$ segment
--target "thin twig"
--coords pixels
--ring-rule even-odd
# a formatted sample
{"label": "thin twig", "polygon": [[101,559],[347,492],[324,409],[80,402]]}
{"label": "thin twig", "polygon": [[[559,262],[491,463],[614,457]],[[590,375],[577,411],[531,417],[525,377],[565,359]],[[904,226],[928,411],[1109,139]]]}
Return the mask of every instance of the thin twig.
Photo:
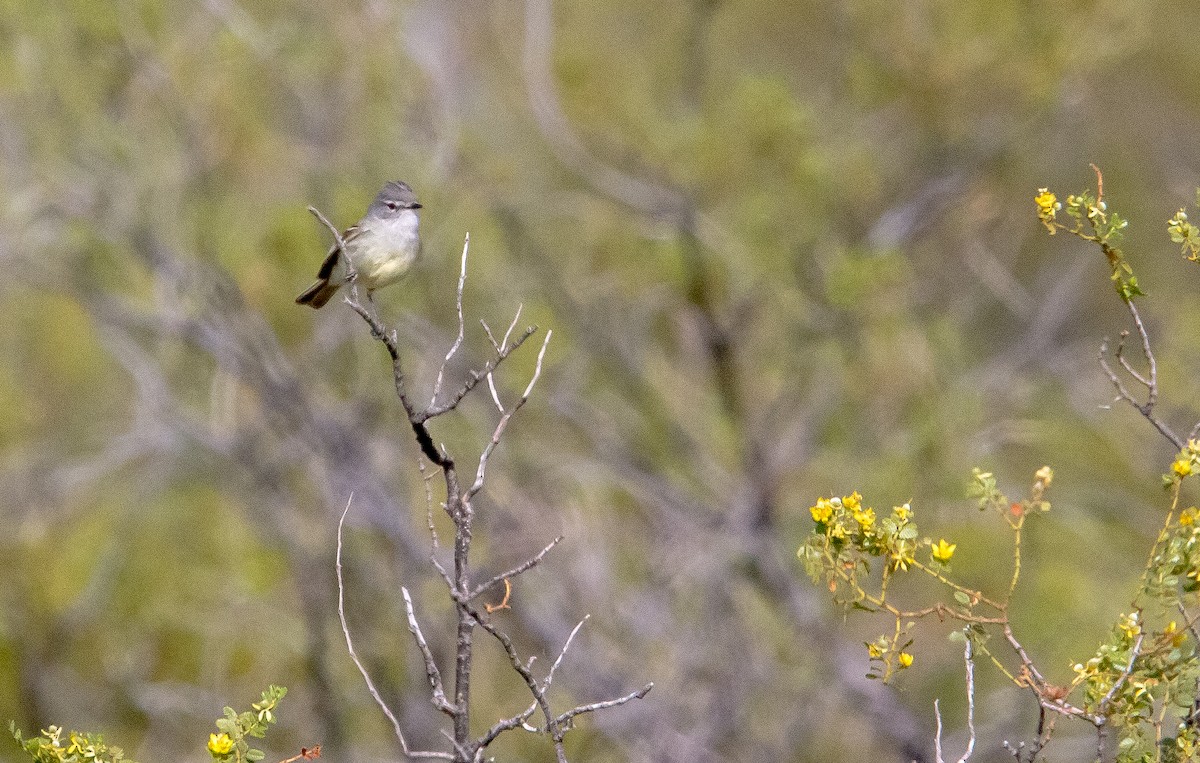
{"label": "thin twig", "polygon": [[392,724],[394,731],[405,755],[411,758],[453,760],[454,756],[448,753],[410,750],[402,731],[398,720],[381,696],[355,650],[345,614],[344,599],[345,590],[342,564],[343,534],[344,524],[353,498],[351,494],[338,524],[336,552],[336,570],[338,589],[338,615],[349,653],[365,682],[372,697]]}
{"label": "thin twig", "polygon": [[1136,660],[1140,655],[1140,651],[1145,635],[1144,631],[1138,634],[1133,646],[1128,664],[1119,677],[1097,705],[1097,710],[1094,715],[1095,719],[1103,720],[1109,704],[1133,672]]}
{"label": "thin twig", "polygon": [[[346,299],[347,303],[357,303],[357,281],[358,275],[354,263],[348,255],[343,237],[336,227],[317,209],[311,205],[306,209],[329,229],[335,241],[337,250],[343,254],[342,258],[346,269],[346,280],[350,286],[351,296]],[[370,293],[368,290],[368,301],[372,301]]]}
{"label": "thin twig", "polygon": [[653,687],[655,683],[651,682],[636,691],[619,698],[578,706],[556,717],[556,724],[561,727],[566,724],[572,719],[579,715],[625,704],[633,700],[645,697]]}
{"label": "thin twig", "polygon": [[[1151,347],[1148,332],[1133,299],[1125,299],[1125,303],[1133,320],[1149,370],[1146,376],[1135,370],[1124,356],[1124,340],[1128,335],[1129,331],[1123,331],[1114,356],[1123,369],[1147,389],[1147,398],[1145,403],[1141,403],[1128,389],[1108,361],[1108,341],[1102,342],[1099,353],[1099,362],[1103,371],[1118,392],[1118,400],[1124,401],[1133,407],[1178,449],[1183,449],[1186,444],[1170,427],[1153,413],[1158,395],[1157,362]],[[1200,429],[1200,423],[1193,430],[1193,434]]]}
{"label": "thin twig", "polygon": [[434,407],[441,390],[447,365],[461,346],[464,340],[464,323],[463,296],[467,272],[467,267],[469,244],[469,232],[465,239],[461,259],[460,273],[457,285],[456,298],[458,329],[457,337],[443,360],[436,379],[429,405],[430,408]]}
{"label": "thin twig", "polygon": [[1022,644],[1017,640],[1009,622],[1005,619],[1002,629],[1005,637],[1020,659],[1023,667],[1026,669],[1031,677],[1036,680],[1038,686],[1031,687],[1040,695],[1040,687],[1046,686],[1046,680],[1038,670],[1029,656]]}
{"label": "thin twig", "polygon": [[340,251],[345,252],[345,248],[344,241],[338,229],[315,207],[310,205],[306,209],[329,229]]}
{"label": "thin twig", "polygon": [[943,726],[942,717],[940,711],[940,700],[935,698],[934,702],[935,718],[935,759],[936,763],[944,763],[944,759],[942,753],[942,732]]}
{"label": "thin twig", "polygon": [[[502,347],[507,346],[509,339],[519,320],[523,310],[523,302],[518,307],[510,324],[501,342],[497,343],[488,326],[484,322],[484,328],[497,351]],[[487,380],[493,401],[498,411],[503,414],[505,410],[498,394],[493,373],[488,373]]]}
{"label": "thin twig", "polygon": [[317,744],[312,747],[302,747],[299,754],[286,759],[279,763],[294,763],[301,760],[312,760],[321,757],[321,745]]}
{"label": "thin twig", "polygon": [[503,580],[515,577],[537,565],[555,546],[563,540],[564,536],[560,535],[555,538],[537,554],[516,567],[494,576],[487,581],[476,586],[467,596],[467,601],[472,600]]}
{"label": "thin twig", "polygon": [[430,534],[432,547],[431,553],[439,549],[439,538],[434,524],[433,507],[434,502],[431,484],[434,475],[427,472],[425,465],[425,459],[418,457],[418,468],[422,478],[426,500],[427,514],[427,528]]}
{"label": "thin twig", "polygon": [[560,738],[555,736],[558,730],[557,725],[544,691],[537,680],[533,675],[528,664],[521,660],[512,641],[507,634],[500,630],[481,613],[474,609],[466,602],[459,604],[472,615],[481,628],[491,635],[500,643],[506,654],[512,667],[524,681],[527,687],[533,696],[536,704],[541,709],[547,725],[547,729],[557,742]]}
{"label": "thin twig", "polygon": [[974,676],[973,643],[968,635],[964,652],[966,676],[967,708],[967,723],[969,734],[968,744],[963,756],[959,759],[959,763],[965,763],[973,752],[976,741],[976,732],[974,724],[975,695]]}
{"label": "thin twig", "polygon": [[489,442],[480,457],[475,481],[472,485],[463,495],[464,504],[468,504],[471,500],[482,488],[485,480],[487,464],[492,454],[499,443],[505,429],[512,417],[527,401],[542,372],[544,358],[548,344],[554,331],[548,330],[537,358],[534,372],[523,394],[510,410],[504,413],[497,425]]}
{"label": "thin twig", "polygon": [[431,701],[435,707],[444,713],[452,717],[456,715],[458,709],[447,700],[439,669],[432,653],[417,621],[410,594],[406,587],[401,588],[410,630],[425,661],[427,677],[431,687],[432,695]]}
{"label": "thin twig", "polygon": [[[502,414],[504,413],[504,408],[498,393],[494,378],[494,374],[488,374],[487,379],[490,392],[493,401],[498,411]],[[1200,423],[1196,426],[1200,427]]]}
{"label": "thin twig", "polygon": [[1149,337],[1145,326],[1141,318],[1140,313],[1132,299],[1128,299],[1126,303],[1134,322],[1141,341],[1143,353],[1149,366],[1149,380],[1145,382],[1148,389],[1148,397],[1146,405],[1151,408],[1156,404],[1158,392],[1157,377],[1157,364],[1155,356],[1151,350]]}
{"label": "thin twig", "polygon": [[[586,621],[591,618],[589,613],[573,628],[540,686],[543,693],[547,692],[552,684],[555,673],[565,657],[574,639]],[[501,722],[497,726],[504,724],[509,728],[521,726],[527,731],[538,733],[540,730],[524,723],[531,716],[538,706],[536,698],[525,711],[511,718]]]}
{"label": "thin twig", "polygon": [[590,618],[590,614],[584,616],[574,628],[565,641],[556,659],[549,669],[547,676],[543,684],[543,690],[548,690],[553,680],[553,676],[563,660],[574,639],[586,621]]}
{"label": "thin twig", "polygon": [[1153,390],[1154,386],[1152,381],[1147,379],[1139,372],[1135,369],[1125,356],[1124,351],[1125,344],[1124,340],[1127,336],[1129,332],[1123,331],[1115,353],[1115,356],[1120,364],[1126,371],[1129,374],[1144,386]]}
{"label": "thin twig", "polygon": [[413,414],[413,420],[417,423],[422,423],[455,409],[462,400],[473,390],[480,380],[491,375],[498,367],[506,359],[528,339],[537,330],[537,326],[530,326],[515,340],[510,344],[506,345],[499,353],[485,364],[482,370],[474,370],[469,373],[467,380],[460,389],[445,402],[438,405],[432,405],[421,412]]}
{"label": "thin twig", "polygon": [[486,336],[487,336],[495,351],[499,352],[501,348],[500,344],[496,339],[488,323],[484,319],[480,319],[480,323],[484,330]]}
{"label": "thin twig", "polygon": [[501,346],[507,346],[509,339],[517,324],[523,311],[523,303],[519,303],[518,307],[510,324],[504,335]]}

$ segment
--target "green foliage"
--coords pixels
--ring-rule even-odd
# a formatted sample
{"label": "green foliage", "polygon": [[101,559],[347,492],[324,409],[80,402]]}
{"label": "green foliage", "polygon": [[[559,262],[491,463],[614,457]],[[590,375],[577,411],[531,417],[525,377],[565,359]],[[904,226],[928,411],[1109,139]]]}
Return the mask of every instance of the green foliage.
{"label": "green foliage", "polygon": [[105,744],[101,736],[83,732],[71,731],[66,734],[66,740],[62,728],[52,725],[42,731],[38,736],[25,740],[14,722],[10,722],[9,729],[18,744],[36,763],[129,763],[136,763],[125,757],[121,748]]}
{"label": "green foliage", "polygon": [[286,695],[287,688],[273,685],[263,692],[260,701],[252,704],[252,710],[238,713],[231,707],[224,707],[224,717],[217,720],[216,725],[220,733],[210,735],[208,748],[214,759],[236,763],[252,763],[263,759],[265,753],[249,746],[248,738],[263,738],[268,727],[276,721],[274,710],[281,699]]}
{"label": "green foliage", "polygon": [[[1200,229],[1189,221],[1185,208],[1180,208],[1177,212],[1168,222],[1168,232],[1173,242],[1181,245],[1181,250],[1185,258],[1194,262],[1200,260]],[[1200,189],[1197,190],[1198,204],[1200,204]]]}
{"label": "green foliage", "polygon": [[[263,751],[249,747],[248,738],[263,738],[270,725],[276,722],[275,709],[287,692],[285,687],[271,685],[262,695],[260,701],[252,704],[252,710],[239,713],[229,707],[224,707],[224,716],[215,721],[220,733],[210,734],[207,747],[214,760],[231,763],[252,763],[265,757]],[[105,744],[101,736],[85,732],[71,731],[65,735],[60,727],[52,725],[33,738],[25,739],[15,723],[10,721],[9,729],[18,744],[36,763],[136,763],[125,757],[121,748]],[[299,756],[307,759],[318,754],[306,751]]]}

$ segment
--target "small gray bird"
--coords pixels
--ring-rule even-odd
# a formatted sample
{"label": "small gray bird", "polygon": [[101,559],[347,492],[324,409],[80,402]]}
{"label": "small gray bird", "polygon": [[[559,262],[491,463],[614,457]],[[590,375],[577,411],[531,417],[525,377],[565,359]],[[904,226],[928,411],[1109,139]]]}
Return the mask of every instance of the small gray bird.
{"label": "small gray bird", "polygon": [[361,220],[342,233],[345,252],[335,242],[319,269],[316,282],[295,299],[298,304],[319,308],[326,304],[348,279],[347,256],[355,268],[357,283],[365,286],[369,298],[373,291],[401,280],[409,271],[420,255],[421,244],[418,232],[419,219],[417,211],[422,207],[410,186],[403,181],[392,181],[385,184]]}

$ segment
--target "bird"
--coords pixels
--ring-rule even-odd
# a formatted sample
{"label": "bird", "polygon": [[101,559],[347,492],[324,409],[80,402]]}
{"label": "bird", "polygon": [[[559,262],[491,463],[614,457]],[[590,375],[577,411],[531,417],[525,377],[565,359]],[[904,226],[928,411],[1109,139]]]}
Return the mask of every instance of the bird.
{"label": "bird", "polygon": [[[421,253],[418,210],[422,208],[412,188],[404,181],[389,181],[374,198],[363,218],[342,233],[344,248],[335,241],[317,272],[317,281],[296,298],[296,303],[317,309],[325,305],[349,279],[353,270],[356,282],[365,286],[369,300],[373,291],[399,281],[408,274]],[[352,267],[347,267],[347,257]]]}

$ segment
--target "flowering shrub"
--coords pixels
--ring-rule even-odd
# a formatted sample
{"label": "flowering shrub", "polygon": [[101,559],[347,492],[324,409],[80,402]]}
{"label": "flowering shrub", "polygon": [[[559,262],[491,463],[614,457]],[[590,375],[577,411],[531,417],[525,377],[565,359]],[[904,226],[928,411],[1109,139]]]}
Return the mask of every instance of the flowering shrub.
{"label": "flowering shrub", "polygon": [[[879,638],[865,644],[870,677],[888,681],[913,664],[910,631],[915,621],[931,616],[958,624],[955,634],[964,645],[970,740],[964,761],[975,747],[973,662],[981,655],[1018,688],[1029,692],[1040,711],[1032,738],[1015,744],[1003,743],[1018,763],[1039,760],[1054,731],[1056,718],[1066,717],[1091,723],[1097,734],[1096,760],[1136,761],[1200,761],[1200,668],[1197,596],[1200,591],[1200,507],[1180,507],[1182,483],[1200,472],[1200,423],[1184,439],[1153,412],[1158,396],[1156,360],[1135,300],[1144,294],[1119,244],[1128,221],[1110,209],[1103,197],[1103,178],[1096,169],[1097,188],[1066,196],[1065,204],[1050,189],[1040,188],[1034,198],[1037,217],[1052,235],[1062,231],[1098,246],[1109,264],[1111,283],[1132,317],[1143,358],[1137,365],[1125,355],[1125,331],[1115,349],[1101,345],[1100,363],[1122,402],[1130,404],[1179,450],[1161,479],[1166,492],[1165,515],[1130,604],[1091,656],[1072,665],[1073,678],[1066,686],[1051,683],[1018,638],[1007,613],[1021,573],[1022,530],[1028,517],[1051,510],[1046,495],[1054,476],[1049,466],[1037,470],[1026,497],[1014,502],[999,491],[994,474],[976,468],[968,491],[982,510],[992,510],[1012,533],[1011,574],[1006,591],[975,591],[954,579],[950,565],[958,544],[941,537],[936,541],[918,531],[913,508],[908,502],[881,516],[856,493],[817,500],[809,511],[815,526],[797,552],[813,582],[824,585],[840,606],[886,615],[892,624]],[[932,577],[942,585],[946,596],[916,608],[898,608],[889,593],[906,574]],[[1181,208],[1167,223],[1168,234],[1188,261],[1200,261],[1200,231]],[[936,759],[941,762],[940,717]]]}

